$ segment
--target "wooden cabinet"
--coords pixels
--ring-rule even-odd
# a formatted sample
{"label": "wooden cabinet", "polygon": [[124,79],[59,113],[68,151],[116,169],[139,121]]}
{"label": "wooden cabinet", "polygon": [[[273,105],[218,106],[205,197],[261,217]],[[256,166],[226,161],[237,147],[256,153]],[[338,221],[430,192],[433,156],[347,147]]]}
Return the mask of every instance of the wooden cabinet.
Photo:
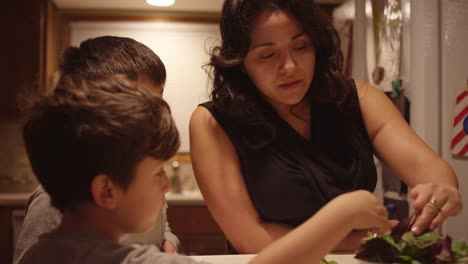
{"label": "wooden cabinet", "polygon": [[181,244],[180,253],[188,255],[211,255],[226,254],[226,239],[223,233],[209,212],[205,205],[169,205],[169,208],[167,212],[168,217],[168,221],[173,233],[180,239]]}
{"label": "wooden cabinet", "polygon": [[34,85],[37,81],[41,81],[41,72],[40,72],[42,60],[42,40],[45,32],[43,27],[44,9],[44,1],[18,0],[20,1],[5,1],[2,5],[0,24],[4,38],[1,42],[2,58],[2,63],[0,63],[0,73],[2,77],[0,112],[3,115],[18,115],[18,110],[16,104],[16,95],[18,91],[28,86]]}
{"label": "wooden cabinet", "polygon": [[14,242],[14,231],[12,219],[13,219],[13,214],[15,210],[23,210],[25,206],[0,206],[0,263],[12,263],[13,258]]}
{"label": "wooden cabinet", "polygon": [[3,1],[0,11],[0,28],[2,33],[3,39],[0,43],[1,58],[0,65],[0,74],[2,82],[0,86],[0,117],[15,117],[21,114],[17,105],[17,94],[21,91],[32,86],[44,87],[49,76],[56,70],[58,62],[57,59],[59,41],[56,20],[56,8],[52,0],[17,0],[13,1]]}

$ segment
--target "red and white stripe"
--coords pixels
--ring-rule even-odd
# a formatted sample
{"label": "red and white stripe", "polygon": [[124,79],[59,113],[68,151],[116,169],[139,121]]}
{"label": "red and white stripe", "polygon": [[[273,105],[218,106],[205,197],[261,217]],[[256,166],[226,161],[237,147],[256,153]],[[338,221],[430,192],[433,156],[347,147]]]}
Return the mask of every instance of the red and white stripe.
{"label": "red and white stripe", "polygon": [[468,118],[468,89],[464,89],[457,97],[454,115],[453,130],[453,135],[451,145],[452,154],[460,156],[468,156],[468,136],[464,127],[464,120]]}

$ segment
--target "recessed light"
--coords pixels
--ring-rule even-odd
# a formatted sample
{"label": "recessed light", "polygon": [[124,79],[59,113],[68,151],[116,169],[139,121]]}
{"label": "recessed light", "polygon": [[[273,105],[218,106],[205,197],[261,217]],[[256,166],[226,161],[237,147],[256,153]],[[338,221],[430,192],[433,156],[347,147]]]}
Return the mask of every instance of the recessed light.
{"label": "recessed light", "polygon": [[153,6],[170,6],[174,4],[175,2],[175,0],[146,0],[146,3]]}

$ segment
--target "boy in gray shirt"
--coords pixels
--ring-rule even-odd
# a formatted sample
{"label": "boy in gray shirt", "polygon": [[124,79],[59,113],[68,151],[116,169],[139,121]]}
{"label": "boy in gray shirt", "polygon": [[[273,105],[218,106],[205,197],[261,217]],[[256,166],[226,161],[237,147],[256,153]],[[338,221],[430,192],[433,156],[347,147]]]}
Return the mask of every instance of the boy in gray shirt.
{"label": "boy in gray shirt", "polygon": [[[78,47],[71,47],[66,49],[60,61],[60,75],[83,75],[91,73],[112,74],[123,74],[132,80],[141,83],[152,95],[161,96],[166,79],[166,71],[163,63],[157,55],[148,47],[130,38],[111,36],[102,36],[83,41]],[[61,213],[55,208],[51,206],[50,197],[40,184],[27,201],[25,219],[17,242],[15,246],[14,263],[19,259],[30,246],[37,242],[39,236],[56,228],[61,220]],[[120,242],[124,244],[137,242],[153,244],[164,252],[175,253],[180,243],[177,237],[172,233],[167,220],[166,212],[167,208],[167,203],[162,209],[155,226],[151,231],[139,234],[130,234],[123,236]]]}

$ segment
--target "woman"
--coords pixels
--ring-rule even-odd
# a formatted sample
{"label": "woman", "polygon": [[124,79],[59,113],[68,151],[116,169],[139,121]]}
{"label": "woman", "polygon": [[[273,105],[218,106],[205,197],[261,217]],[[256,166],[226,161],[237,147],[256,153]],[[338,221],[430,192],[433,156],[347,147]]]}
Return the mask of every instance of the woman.
{"label": "woman", "polygon": [[[201,105],[194,112],[190,121],[191,155],[196,178],[210,211],[236,250],[242,253],[255,253],[302,223],[337,195],[358,189],[375,190],[376,172],[373,160],[373,153],[412,188],[411,194],[415,211],[419,213],[412,230],[417,235],[427,228],[435,229],[450,215],[457,215],[462,208],[457,178],[452,169],[425,144],[411,129],[385,94],[364,82],[349,80],[341,75],[342,60],[337,33],[328,19],[311,0],[226,0],[223,7],[220,27],[222,39],[221,45],[213,49],[210,64],[214,78],[212,101]],[[355,230],[337,246],[336,251],[351,251],[357,248],[367,230]]]}

